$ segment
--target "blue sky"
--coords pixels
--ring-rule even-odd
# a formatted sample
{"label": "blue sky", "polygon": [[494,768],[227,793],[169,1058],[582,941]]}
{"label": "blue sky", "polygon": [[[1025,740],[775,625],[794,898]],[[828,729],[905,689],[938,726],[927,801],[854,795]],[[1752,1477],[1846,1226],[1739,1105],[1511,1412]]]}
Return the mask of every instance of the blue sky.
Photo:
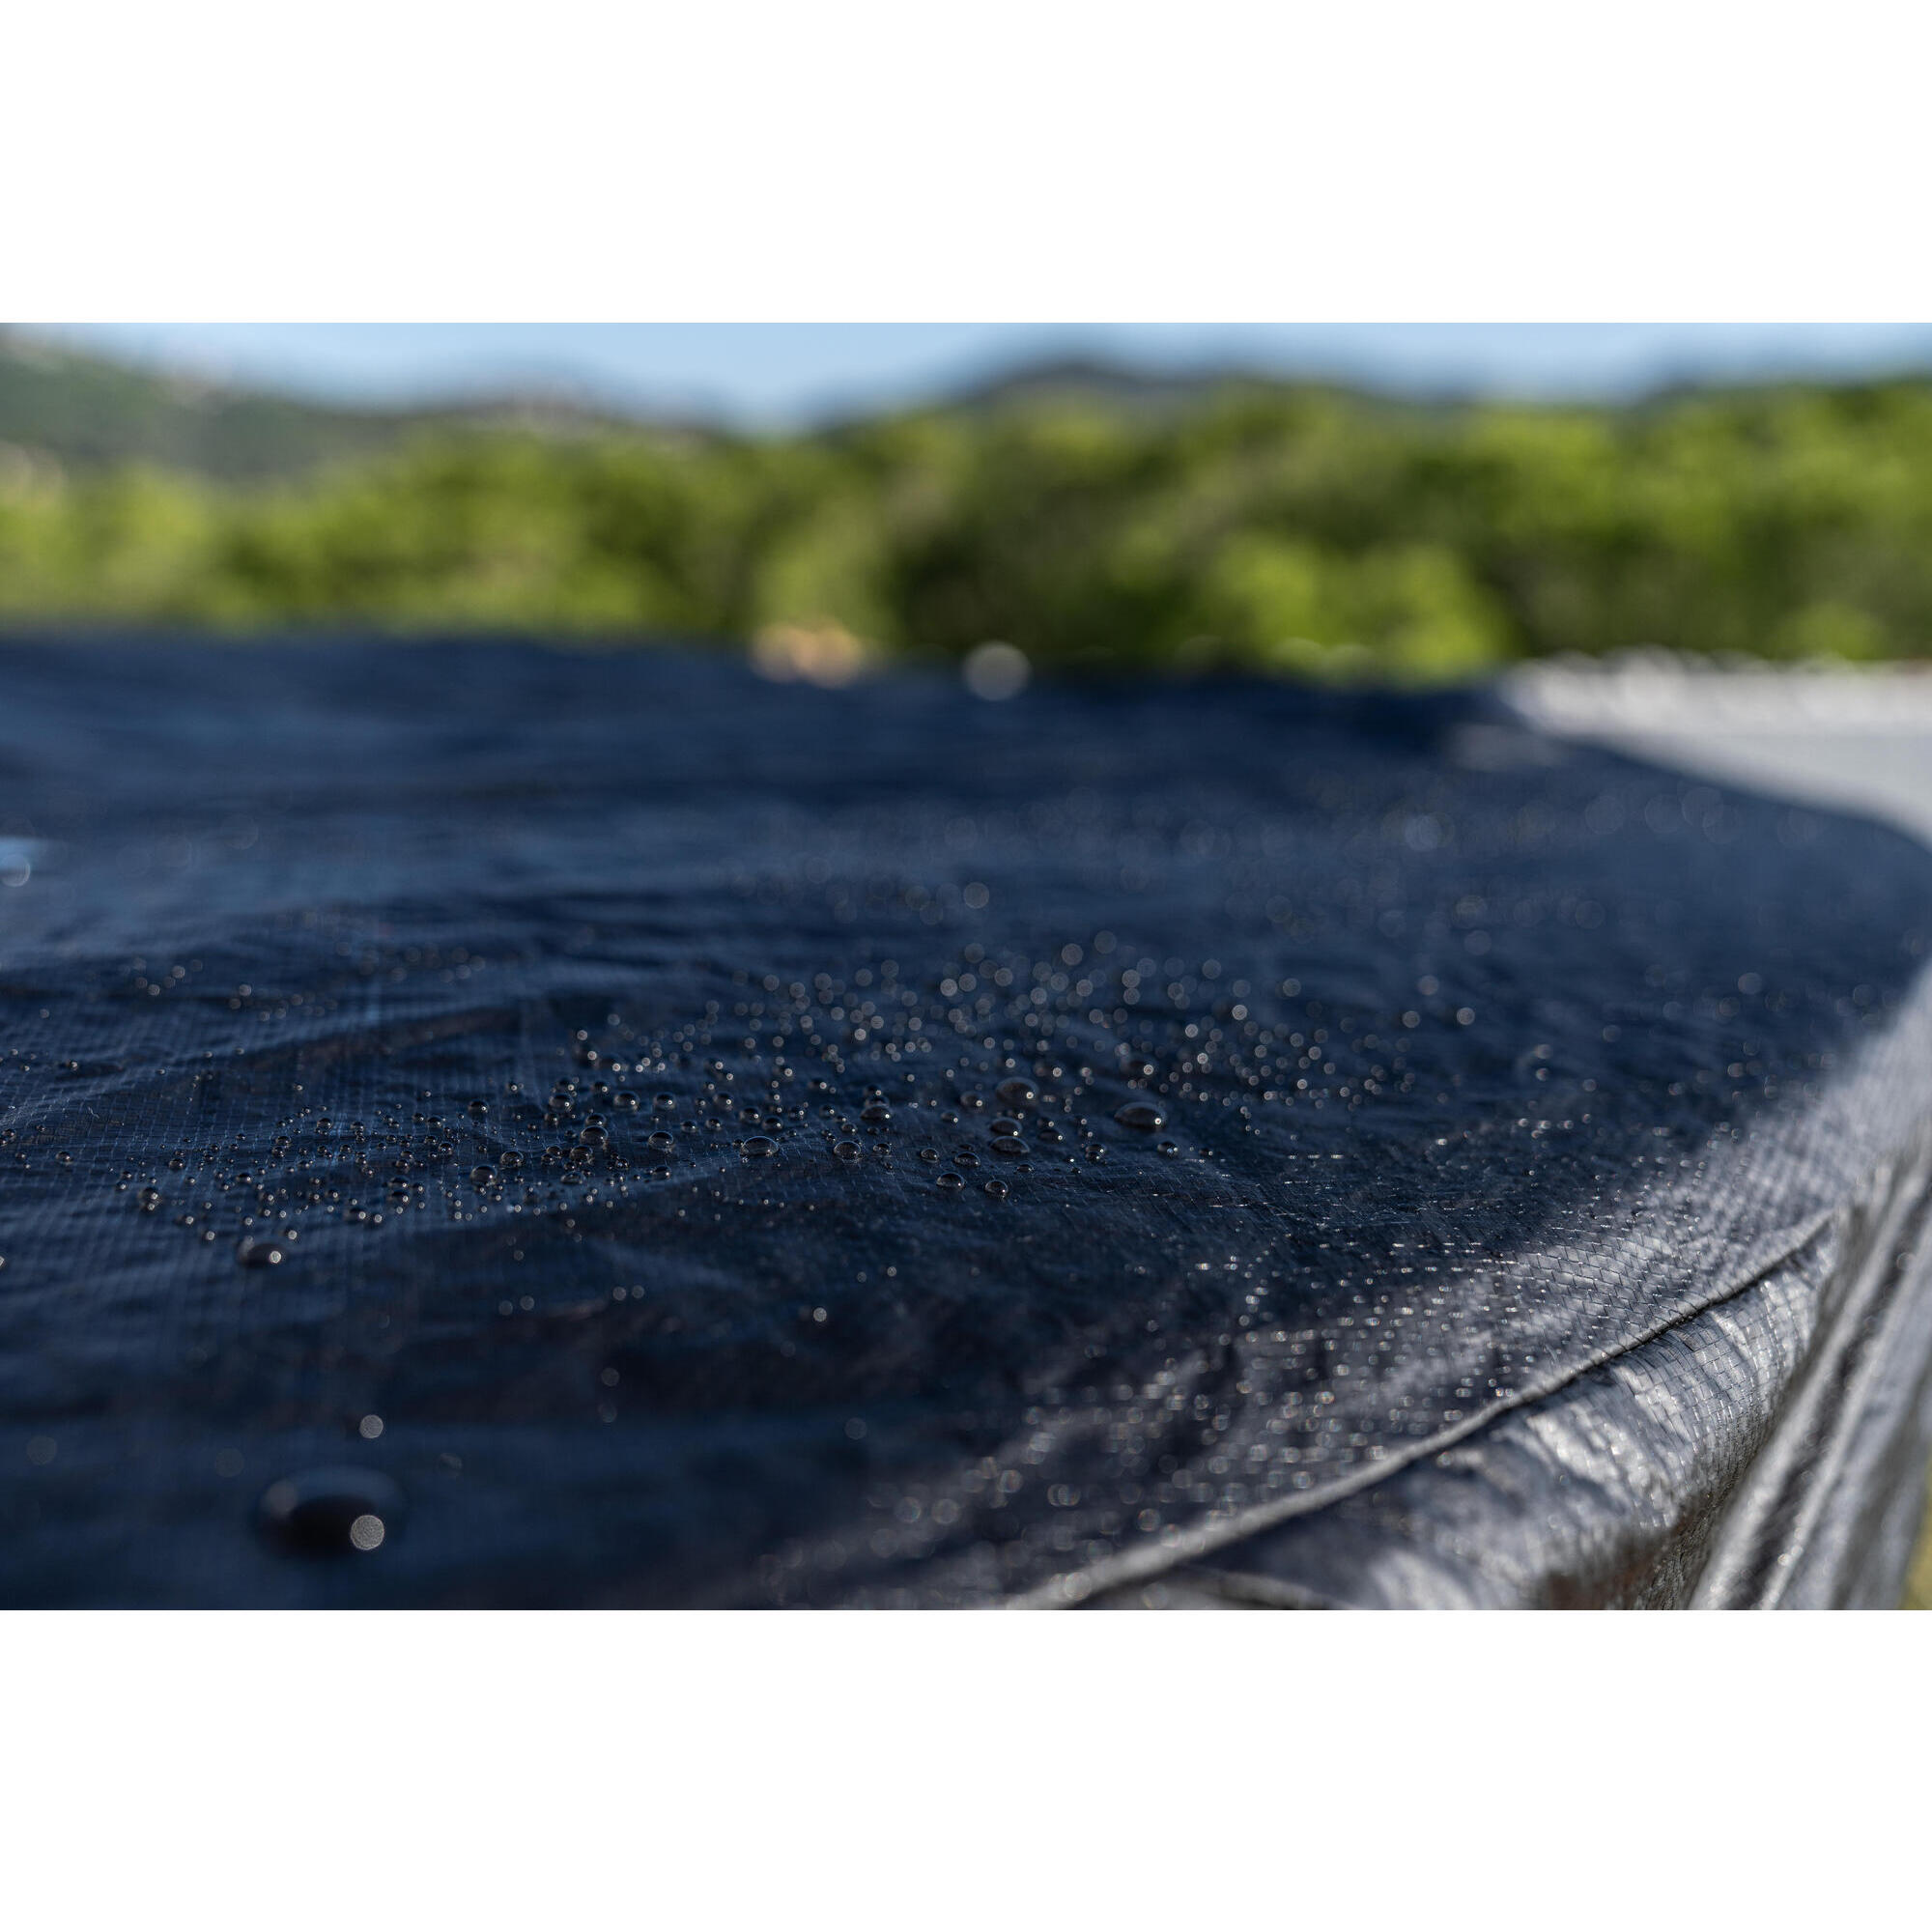
{"label": "blue sky", "polygon": [[615,406],[719,416],[749,426],[792,426],[833,412],[915,402],[1009,366],[1051,355],[1093,355],[1154,371],[1228,366],[1346,381],[1397,391],[1619,398],[1670,383],[1932,369],[1932,327],[1905,325],[1243,325],[1239,326],[739,325],[81,325],[53,331],[95,347],[172,366],[339,401],[396,403],[505,387],[559,389]]}

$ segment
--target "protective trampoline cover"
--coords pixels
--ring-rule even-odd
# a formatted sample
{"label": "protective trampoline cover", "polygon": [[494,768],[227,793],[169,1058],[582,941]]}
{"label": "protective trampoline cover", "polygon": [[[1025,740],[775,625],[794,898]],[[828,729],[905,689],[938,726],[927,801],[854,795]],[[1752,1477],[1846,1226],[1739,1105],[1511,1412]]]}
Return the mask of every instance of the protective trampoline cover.
{"label": "protective trampoline cover", "polygon": [[1801,1605],[1894,1602],[1923,1496],[1932,1312],[1923,1237],[1932,1037],[1925,975],[1932,854],[1899,832],[1550,739],[1487,696],[1350,696],[1249,681],[1043,687],[989,704],[939,673],[884,675],[838,692],[765,681],[724,654],[504,642],[20,640],[0,651],[0,1602],[21,1605]]}

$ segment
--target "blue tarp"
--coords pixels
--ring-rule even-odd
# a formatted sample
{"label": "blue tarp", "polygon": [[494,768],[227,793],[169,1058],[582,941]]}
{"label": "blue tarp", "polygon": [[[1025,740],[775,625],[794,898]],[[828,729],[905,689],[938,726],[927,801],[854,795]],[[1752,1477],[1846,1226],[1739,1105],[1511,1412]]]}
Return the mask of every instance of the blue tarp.
{"label": "blue tarp", "polygon": [[0,661],[0,1600],[18,1605],[1651,1604],[1890,1601],[1922,1493],[1929,1295],[1921,1264],[1932,855],[1900,833],[1552,741],[1482,696],[1350,697],[1257,683],[1042,688],[989,705],[937,675],[884,677],[838,693],[761,682],[736,661],[671,648],[598,653],[499,643],[17,641]]}

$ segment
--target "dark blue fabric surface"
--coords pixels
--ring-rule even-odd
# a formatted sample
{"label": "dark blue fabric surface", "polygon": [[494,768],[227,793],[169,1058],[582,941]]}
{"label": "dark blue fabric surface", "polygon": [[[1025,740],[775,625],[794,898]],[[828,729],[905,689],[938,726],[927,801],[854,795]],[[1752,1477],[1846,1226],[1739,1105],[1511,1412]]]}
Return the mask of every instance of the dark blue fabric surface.
{"label": "dark blue fabric surface", "polygon": [[0,1599],[13,1604],[498,1605],[950,1604],[1063,1600],[1362,1491],[1752,1280],[1801,1249],[1916,1115],[1902,1036],[1919,997],[1932,858],[1903,836],[1543,740],[1481,698],[1347,698],[1249,683],[1034,691],[1000,706],[910,675],[834,693],[762,683],[734,662],[667,649],[599,655],[498,644],[129,642],[10,645],[0,664]]}

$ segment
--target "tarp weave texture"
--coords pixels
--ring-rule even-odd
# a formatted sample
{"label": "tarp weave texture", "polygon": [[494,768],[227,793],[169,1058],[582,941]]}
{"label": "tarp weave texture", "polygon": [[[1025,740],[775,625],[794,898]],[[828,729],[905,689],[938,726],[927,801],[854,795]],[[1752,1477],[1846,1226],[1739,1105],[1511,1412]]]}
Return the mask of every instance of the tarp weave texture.
{"label": "tarp weave texture", "polygon": [[1261,684],[1039,689],[989,705],[937,677],[889,677],[838,693],[762,683],[737,663],[668,648],[604,655],[493,643],[14,643],[0,677],[0,1602],[127,1605],[985,1605],[1015,1602],[1611,1603],[1877,1601],[1895,1588],[1918,1499],[1928,1295],[1914,1266],[1932,1068],[1924,977],[1932,855],[1902,834],[1553,742],[1483,698],[1347,698]]}

